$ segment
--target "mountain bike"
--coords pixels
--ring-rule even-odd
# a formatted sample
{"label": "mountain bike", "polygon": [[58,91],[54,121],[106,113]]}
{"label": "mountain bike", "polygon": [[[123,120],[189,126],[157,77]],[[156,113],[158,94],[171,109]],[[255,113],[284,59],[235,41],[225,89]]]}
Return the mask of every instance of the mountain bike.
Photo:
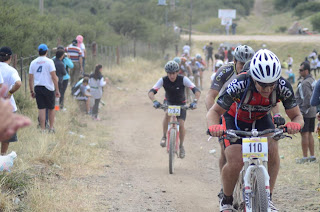
{"label": "mountain bike", "polygon": [[[233,202],[233,206],[237,211],[254,212],[270,212],[271,210],[269,205],[270,199],[270,189],[269,180],[270,178],[267,170],[268,156],[268,137],[278,140],[287,137],[291,138],[290,136],[284,135],[285,129],[275,128],[277,129],[269,129],[262,131],[257,131],[255,128],[250,131],[232,130],[226,130],[224,133],[224,138],[232,142],[232,140],[242,139],[242,154],[244,165],[240,173],[233,195],[234,200]],[[261,136],[272,133],[272,135],[264,137]]]}
{"label": "mountain bike", "polygon": [[178,159],[179,157],[179,147],[180,143],[179,136],[179,121],[177,120],[177,116],[180,116],[181,110],[187,110],[191,109],[189,106],[185,105],[179,105],[181,106],[175,105],[170,105],[163,104],[159,107],[165,111],[168,111],[168,116],[170,116],[170,120],[168,124],[167,139],[166,144],[167,142],[167,151],[169,155],[169,173],[172,174],[174,173],[174,165],[175,157],[176,155]]}

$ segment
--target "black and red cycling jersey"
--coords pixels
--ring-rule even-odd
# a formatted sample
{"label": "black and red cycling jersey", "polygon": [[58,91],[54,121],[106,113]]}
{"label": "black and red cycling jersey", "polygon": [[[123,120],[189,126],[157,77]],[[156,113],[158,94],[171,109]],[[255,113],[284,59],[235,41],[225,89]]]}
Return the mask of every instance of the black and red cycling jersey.
{"label": "black and red cycling jersey", "polygon": [[[283,104],[286,110],[297,106],[293,90],[291,84],[287,80],[282,77],[279,78],[274,89],[268,98],[262,97],[260,93],[256,89],[253,81],[249,74],[241,74],[234,78],[218,99],[217,102],[221,107],[228,111],[231,116],[235,117],[238,110],[237,120],[244,121],[242,122],[252,123],[256,120],[260,119],[266,115],[277,102],[282,101]],[[242,99],[242,103],[238,109],[237,108],[241,101]]]}

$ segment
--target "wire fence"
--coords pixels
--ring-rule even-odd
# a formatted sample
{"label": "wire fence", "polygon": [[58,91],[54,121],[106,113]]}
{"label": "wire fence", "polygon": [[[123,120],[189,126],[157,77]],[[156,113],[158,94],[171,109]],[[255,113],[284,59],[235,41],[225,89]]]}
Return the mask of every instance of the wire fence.
{"label": "wire fence", "polygon": [[[159,47],[155,45],[148,44],[141,42],[135,42],[133,41],[119,46],[115,46],[99,45],[95,42],[86,44],[86,58],[85,73],[90,73],[94,68],[95,64],[103,64],[106,68],[111,69],[116,65],[120,65],[124,62],[126,58],[131,57],[139,57],[150,58],[154,56],[159,56],[161,51]],[[36,58],[38,57],[38,55],[20,56],[16,54],[12,56],[12,66],[17,69],[18,72],[24,85],[23,88],[26,96],[28,93],[28,76],[30,63]],[[47,57],[51,58],[55,55],[55,51],[49,49]]]}

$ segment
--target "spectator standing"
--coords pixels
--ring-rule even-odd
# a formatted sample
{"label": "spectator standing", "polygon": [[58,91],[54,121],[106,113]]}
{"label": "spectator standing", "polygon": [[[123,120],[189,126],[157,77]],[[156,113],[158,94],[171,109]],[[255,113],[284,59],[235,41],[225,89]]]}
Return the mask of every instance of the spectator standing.
{"label": "spectator standing", "polygon": [[228,62],[232,62],[234,60],[233,55],[233,49],[231,48],[230,47],[227,53],[227,56]]}
{"label": "spectator standing", "polygon": [[[61,88],[59,84],[59,91],[61,96],[60,99],[60,107],[61,109],[65,109],[64,106],[64,95],[67,88],[70,77],[69,73],[69,69],[72,69],[74,67],[73,63],[70,58],[69,58],[67,53],[65,53],[62,61],[64,65],[66,73],[63,77]],[[62,46],[58,46],[57,50],[64,50],[64,47]],[[55,59],[55,58],[56,57],[52,58]]]}
{"label": "spectator standing", "polygon": [[[56,70],[56,74],[58,78],[58,85],[61,99],[62,95],[63,92],[63,99],[64,97],[64,91],[62,92],[63,89],[63,78],[66,73],[65,67],[63,61],[64,56],[65,53],[63,49],[58,49],[56,53],[56,57],[53,59],[55,66]],[[61,101],[59,99],[59,106]]]}
{"label": "spectator standing", "polygon": [[[0,72],[2,76],[3,80],[3,84],[5,84],[8,89],[7,89],[5,98],[9,99],[12,106],[13,111],[11,112],[16,113],[17,109],[16,103],[14,98],[13,95],[21,86],[21,79],[16,69],[10,66],[11,61],[12,57],[12,51],[10,47],[2,47],[0,50]],[[12,137],[10,139],[1,141],[1,155],[5,155],[7,152],[9,145],[10,142],[14,142],[18,141],[17,135],[15,132]]]}
{"label": "spectator standing", "polygon": [[[299,69],[299,72],[302,79],[299,83],[297,89],[295,96],[304,120],[304,126],[301,131],[301,141],[303,156],[301,159],[297,159],[296,163],[304,163],[308,161],[312,162],[316,160],[314,153],[314,140],[312,134],[313,131],[314,133],[315,127],[316,107],[311,107],[310,101],[312,94],[315,81],[310,72],[310,64],[306,62],[302,62]],[[310,157],[308,157],[308,149],[310,153]]]}
{"label": "spectator standing", "polygon": [[214,50],[213,45],[212,41],[211,43],[210,41],[209,45],[206,46],[206,51],[207,53],[206,58],[206,62],[208,66],[209,67],[210,67],[209,62],[210,64],[210,59],[212,63],[212,67],[214,63],[213,56],[213,48]]}
{"label": "spectator standing", "polygon": [[85,67],[86,51],[85,44],[83,42],[83,37],[82,35],[78,35],[76,38],[77,42],[77,46],[81,49],[82,55],[82,62],[83,72],[85,72]]}
{"label": "spectator standing", "polygon": [[90,75],[89,81],[90,91],[91,96],[94,101],[94,104],[92,110],[92,117],[96,120],[100,120],[100,118],[98,116],[99,105],[102,95],[103,91],[102,88],[106,85],[106,81],[108,81],[108,78],[104,78],[102,74],[102,65],[98,64],[100,65],[96,65],[94,73]]}
{"label": "spectator standing", "polygon": [[231,25],[229,21],[228,21],[225,26],[226,35],[230,35],[229,34],[230,25]]}
{"label": "spectator standing", "polygon": [[292,72],[293,58],[292,59],[291,55],[288,55],[287,63],[288,65],[288,70]]}
{"label": "spectator standing", "polygon": [[32,98],[36,98],[37,106],[38,106],[39,114],[40,126],[42,130],[45,130],[45,123],[46,109],[48,109],[49,117],[49,132],[54,133],[54,125],[55,113],[54,109],[55,103],[55,97],[59,99],[60,95],[58,84],[58,78],[56,74],[55,66],[53,60],[49,59],[47,55],[48,48],[46,44],[40,44],[38,48],[39,55],[36,59],[31,62],[29,69],[29,86]]}
{"label": "spectator standing", "polygon": [[235,35],[236,33],[236,31],[237,23],[233,22],[231,26],[232,30],[232,34]]}
{"label": "spectator standing", "polygon": [[80,48],[78,47],[77,46],[78,42],[77,40],[73,40],[71,44],[66,48],[66,51],[70,57],[74,65],[74,68],[71,70],[70,75],[71,79],[70,82],[72,87],[74,84],[74,83],[78,82],[79,79],[81,74],[83,74],[82,59],[82,53]]}
{"label": "spectator standing", "polygon": [[314,77],[316,77],[317,67],[317,62],[318,64],[317,57],[316,56],[312,56],[310,62],[310,66],[311,72],[314,71]]}

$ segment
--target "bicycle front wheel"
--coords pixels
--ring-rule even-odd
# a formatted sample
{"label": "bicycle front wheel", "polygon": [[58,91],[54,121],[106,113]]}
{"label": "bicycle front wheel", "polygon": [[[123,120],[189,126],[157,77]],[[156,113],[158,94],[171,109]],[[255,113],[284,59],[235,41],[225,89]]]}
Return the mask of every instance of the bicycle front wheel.
{"label": "bicycle front wheel", "polygon": [[255,212],[267,212],[268,210],[268,198],[265,185],[265,177],[262,168],[257,167],[253,172],[252,179],[252,193],[253,191],[252,200],[252,206]]}
{"label": "bicycle front wheel", "polygon": [[177,132],[175,129],[171,129],[170,131],[169,144],[169,173],[172,174],[174,173],[174,167],[175,151],[175,147]]}

